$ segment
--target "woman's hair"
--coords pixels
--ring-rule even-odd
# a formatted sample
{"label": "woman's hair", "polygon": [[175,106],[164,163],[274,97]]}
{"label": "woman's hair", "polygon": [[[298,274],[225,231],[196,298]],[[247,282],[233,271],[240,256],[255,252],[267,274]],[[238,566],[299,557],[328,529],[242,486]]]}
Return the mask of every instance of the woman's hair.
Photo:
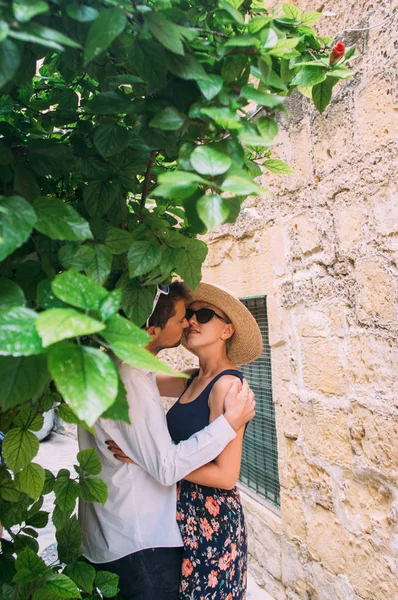
{"label": "woman's hair", "polygon": [[175,315],[175,305],[178,300],[184,300],[185,304],[188,304],[191,299],[190,291],[185,283],[177,281],[169,285],[169,295],[161,294],[160,296],[154,312],[149,319],[149,326],[159,327],[163,329],[170,318]]}

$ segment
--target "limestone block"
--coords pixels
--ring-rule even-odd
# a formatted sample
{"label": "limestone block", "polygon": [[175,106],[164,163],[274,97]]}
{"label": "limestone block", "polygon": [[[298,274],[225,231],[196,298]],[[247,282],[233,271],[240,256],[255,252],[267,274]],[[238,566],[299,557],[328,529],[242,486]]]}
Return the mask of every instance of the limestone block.
{"label": "limestone block", "polygon": [[314,562],[311,564],[310,571],[309,586],[311,591],[311,597],[315,600],[362,600],[355,592],[345,575],[334,575],[327,570],[318,562]]}
{"label": "limestone block", "polygon": [[306,448],[316,457],[321,457],[333,464],[344,466],[352,466],[353,453],[350,440],[348,416],[347,412],[343,410],[334,410],[318,402],[311,402],[303,406],[302,425],[302,441]]}
{"label": "limestone block", "polygon": [[[347,116],[347,110],[349,106],[349,101],[346,96],[343,101],[339,103],[335,102],[330,105],[322,116],[315,116],[312,125],[312,132],[313,148],[316,170],[319,174],[322,170],[330,169],[347,159],[354,147],[353,143],[354,133],[354,119]],[[334,96],[339,92],[336,89]]]}
{"label": "limestone block", "polygon": [[[275,401],[275,410],[278,433],[281,432],[289,439],[294,440],[298,438],[301,430],[301,404],[299,398],[296,394],[292,393],[287,390],[281,390],[274,395]],[[280,459],[282,455],[278,452]],[[281,437],[283,436],[278,436],[278,441]]]}
{"label": "limestone block", "polygon": [[303,254],[305,255],[320,249],[320,233],[317,226],[314,221],[309,218],[305,213],[292,218],[291,222],[292,232],[292,241],[296,248],[296,254],[298,248],[298,255]]}
{"label": "limestone block", "polygon": [[338,236],[340,251],[344,253],[350,253],[358,244],[362,237],[362,209],[360,205],[356,203],[341,208],[337,211],[335,219],[337,238]]}
{"label": "limestone block", "polygon": [[366,149],[372,149],[391,140],[395,140],[398,136],[398,105],[395,100],[389,82],[381,78],[376,78],[361,91],[357,100],[356,131],[356,136],[359,144]]}
{"label": "limestone block", "polygon": [[287,345],[286,344],[282,346],[273,347],[271,353],[271,359],[273,380],[279,378],[285,381],[290,381],[292,378],[292,366],[290,358],[290,353]]}
{"label": "limestone block", "polygon": [[286,272],[286,230],[282,224],[277,224],[269,230],[270,239],[269,237],[271,261],[272,269],[275,276],[282,277]]}
{"label": "limestone block", "polygon": [[308,389],[317,391],[327,395],[343,396],[346,391],[346,381],[344,369],[339,354],[342,350],[334,339],[327,339],[307,338],[302,341],[302,354],[304,383]]}
{"label": "limestone block", "polygon": [[359,320],[368,324],[373,323],[381,325],[387,325],[396,324],[397,306],[397,298],[394,280],[392,276],[384,267],[382,263],[376,259],[366,259],[358,262],[356,266],[356,275],[358,284],[357,313]]}
{"label": "limestone block", "polygon": [[297,183],[302,184],[303,179],[309,178],[313,176],[313,169],[311,155],[311,143],[308,125],[305,123],[301,128],[293,128],[290,132],[290,141],[292,149],[292,156],[290,161],[290,164],[294,170],[291,178]]}
{"label": "limestone block", "polygon": [[220,238],[220,239],[208,244],[208,253],[205,262],[205,267],[213,267],[218,265],[223,262],[230,251],[233,245],[233,240],[226,238]]}
{"label": "limestone block", "polygon": [[301,554],[297,545],[285,539],[282,539],[281,551],[282,559],[282,583],[288,588],[292,588],[296,591],[303,592],[303,583],[307,577],[303,567]]}
{"label": "limestone block", "polygon": [[306,544],[309,551],[313,559],[323,564],[324,567],[336,574],[344,573],[347,568],[347,564],[352,558],[355,538],[349,534],[339,523],[335,514],[318,506],[314,506],[308,516],[307,523],[308,530]]}
{"label": "limestone block", "polygon": [[[372,469],[388,480],[395,486],[398,479],[398,419],[376,413],[353,402],[350,428],[351,436],[354,437],[358,450],[361,454],[358,470]],[[362,435],[356,435],[359,430]]]}
{"label": "limestone block", "polygon": [[333,510],[333,501],[334,495],[332,490],[336,487],[331,475],[328,473],[318,464],[321,457],[317,455],[313,457],[313,463],[308,460],[305,444],[302,449],[296,443],[294,452],[291,452],[289,463],[290,486],[297,494],[299,489],[302,499],[306,504],[313,505],[317,504],[329,510]]}
{"label": "limestone block", "polygon": [[397,414],[398,365],[398,352],[396,340],[369,334],[364,335],[352,336],[349,342],[348,363],[348,375],[355,385],[355,397],[360,403],[371,409],[378,410],[393,416]]}
{"label": "limestone block", "polygon": [[358,534],[364,533],[369,534],[375,533],[378,537],[382,537],[387,538],[390,534],[389,530],[390,526],[390,520],[389,518],[394,498],[391,492],[387,487],[372,481],[365,477],[360,481],[352,478],[344,481],[343,486],[344,493],[342,503],[347,521],[345,525],[350,526],[350,530]]}
{"label": "limestone block", "polygon": [[304,506],[302,497],[297,493],[281,488],[281,506],[282,520],[285,531],[285,536],[290,540],[297,540],[303,543],[305,542],[307,534],[307,526],[304,511]]}
{"label": "limestone block", "polygon": [[222,285],[239,297],[262,295],[268,295],[274,293],[274,282],[275,276],[272,270],[271,263],[269,255],[263,254],[252,256],[235,261],[225,261],[213,267],[209,267],[205,266],[202,270],[202,279],[207,282]]}
{"label": "limestone block", "polygon": [[[380,191],[372,197],[373,213],[377,231],[383,235],[389,235],[398,233],[398,188],[396,183],[390,182],[390,183],[382,187]],[[398,170],[398,160],[395,166]]]}
{"label": "limestone block", "polygon": [[273,295],[267,297],[267,308],[269,332],[269,343],[271,347],[274,347],[285,344],[287,339],[287,311],[281,307],[279,299]]}

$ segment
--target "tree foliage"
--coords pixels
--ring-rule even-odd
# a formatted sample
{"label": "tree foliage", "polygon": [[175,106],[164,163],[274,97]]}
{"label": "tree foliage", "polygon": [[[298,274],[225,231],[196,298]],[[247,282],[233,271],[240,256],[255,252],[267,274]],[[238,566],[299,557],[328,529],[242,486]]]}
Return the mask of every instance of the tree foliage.
{"label": "tree foliage", "polygon": [[[156,284],[170,281],[176,273],[194,288],[199,282],[208,247],[196,236],[236,218],[246,196],[266,194],[255,180],[263,167],[281,175],[292,171],[285,163],[272,157],[272,143],[278,132],[276,113],[284,110],[284,100],[295,89],[311,96],[320,113],[328,105],[334,84],[350,75],[345,63],[355,51],[349,48],[340,62],[330,65],[331,38],[317,36],[312,27],[322,15],[317,12],[304,13],[288,3],[269,14],[260,0],[150,1],[139,4],[133,0],[17,0],[0,2],[0,403],[0,429],[6,433],[3,449],[8,468],[1,467],[0,512],[12,541],[4,541],[0,570],[4,598],[44,600],[115,595],[113,576],[95,575],[94,570],[79,559],[80,532],[73,514],[76,499],[105,502],[106,494],[92,456],[79,461],[76,478],[62,469],[55,478],[33,461],[39,445],[33,431],[40,429],[41,413],[57,403],[63,419],[90,428],[99,416],[129,420],[124,388],[106,349],[134,366],[163,370],[169,369],[144,349],[149,339],[141,327],[150,313]],[[37,555],[36,529],[45,526],[48,515],[41,510],[43,495],[55,490],[56,504],[54,515],[60,563],[50,570]]]}

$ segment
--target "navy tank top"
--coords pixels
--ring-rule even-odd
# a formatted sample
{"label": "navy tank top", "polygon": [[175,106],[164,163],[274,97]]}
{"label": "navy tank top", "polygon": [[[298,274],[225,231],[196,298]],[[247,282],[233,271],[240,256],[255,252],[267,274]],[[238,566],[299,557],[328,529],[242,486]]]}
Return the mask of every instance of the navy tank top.
{"label": "navy tank top", "polygon": [[[242,381],[244,376],[240,371],[232,369],[227,369],[218,374],[204,389],[195,399],[188,403],[181,403],[179,398],[177,402],[171,407],[167,414],[167,422],[169,431],[173,441],[177,444],[182,441],[187,439],[208,425],[209,425],[210,411],[208,401],[210,393],[215,383],[224,375],[233,375],[237,377]],[[188,380],[186,390],[197,375],[196,373]]]}

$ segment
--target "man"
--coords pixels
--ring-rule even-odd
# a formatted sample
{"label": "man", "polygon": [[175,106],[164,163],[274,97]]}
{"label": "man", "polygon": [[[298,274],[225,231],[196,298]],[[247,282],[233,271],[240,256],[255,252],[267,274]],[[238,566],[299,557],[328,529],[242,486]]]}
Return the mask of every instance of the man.
{"label": "man", "polygon": [[[238,429],[254,416],[254,398],[246,382],[239,392],[239,380],[232,386],[225,398],[225,413],[203,430],[177,445],[172,442],[168,431],[164,410],[157,387],[154,373],[134,368],[122,362],[118,370],[126,388],[131,425],[101,418],[95,425],[96,437],[84,430],[79,429],[79,444],[81,449],[96,448],[103,466],[101,477],[108,486],[108,499],[105,505],[80,502],[79,515],[83,539],[83,552],[86,558],[98,568],[111,571],[119,575],[119,586],[125,600],[177,600],[182,556],[182,540],[176,519],[176,483],[189,473],[214,459],[235,436]],[[177,282],[168,286],[158,287],[151,315],[146,324],[146,328],[152,339],[147,348],[155,355],[162,349],[179,346],[184,330],[188,325],[185,315],[189,294],[184,284]],[[113,457],[106,447],[107,440],[113,440],[136,464],[126,464]]]}

